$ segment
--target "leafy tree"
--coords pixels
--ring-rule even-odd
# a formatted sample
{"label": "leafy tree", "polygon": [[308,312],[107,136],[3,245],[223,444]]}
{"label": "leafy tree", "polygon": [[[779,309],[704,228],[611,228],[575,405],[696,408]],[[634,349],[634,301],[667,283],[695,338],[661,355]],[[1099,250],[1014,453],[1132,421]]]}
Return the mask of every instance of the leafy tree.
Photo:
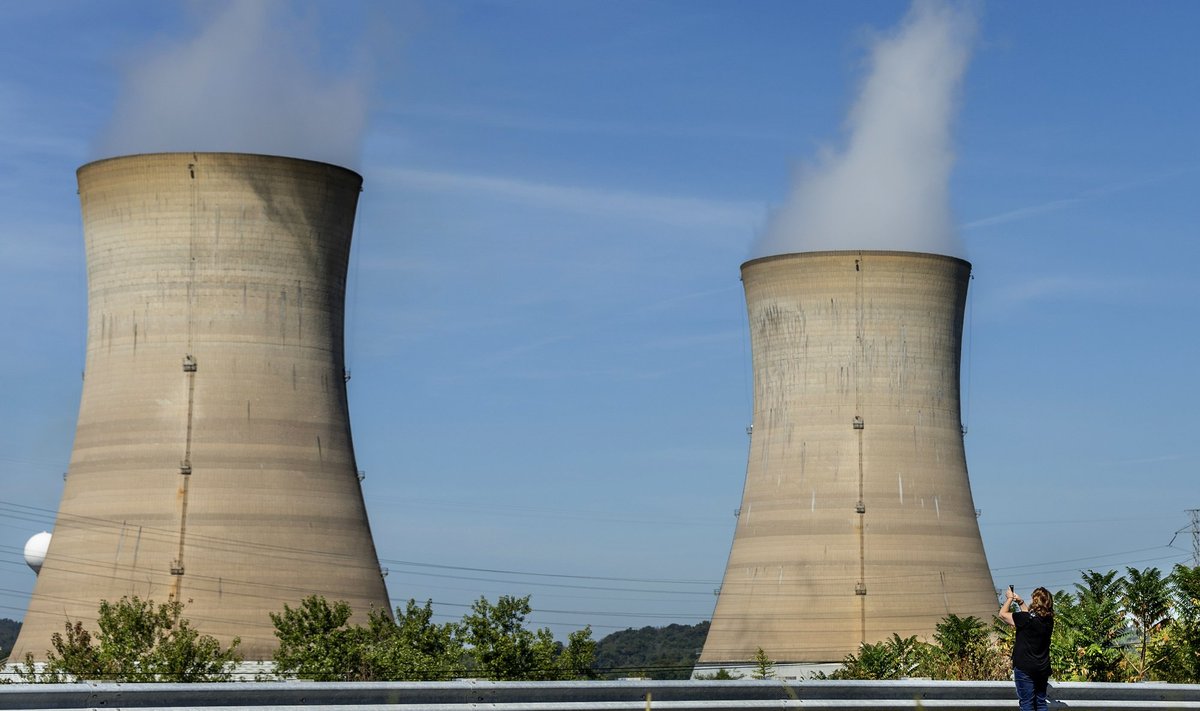
{"label": "leafy tree", "polygon": [[576,630],[568,635],[568,643],[561,651],[557,664],[561,672],[561,676],[566,679],[592,679],[598,676],[595,670],[597,642],[592,639],[590,625],[581,630]]}
{"label": "leafy tree", "polygon": [[1006,677],[1008,668],[1002,650],[992,643],[991,633],[983,621],[973,616],[960,617],[952,612],[938,624],[934,636],[935,646],[933,677],[961,680],[1001,679]]}
{"label": "leafy tree", "polygon": [[530,597],[501,596],[494,605],[482,597],[473,604],[471,612],[463,618],[463,632],[477,675],[496,680],[548,680],[592,677],[596,643],[591,639],[590,627],[571,635],[567,649],[556,642],[548,629],[540,629],[536,633],[525,628],[526,616],[531,612]]}
{"label": "leafy tree", "polygon": [[523,626],[530,609],[529,598],[501,597],[495,605],[480,597],[461,623],[434,624],[431,600],[419,606],[414,599],[395,611],[395,618],[383,611],[370,611],[366,626],[351,625],[352,609],[343,600],[331,604],[322,596],[309,596],[295,609],[285,604],[283,612],[270,614],[281,644],[274,656],[279,673],[320,681],[440,680],[472,673],[495,679],[546,680],[592,678],[596,646],[589,627],[570,634],[566,647],[556,641],[549,629],[529,630]]}
{"label": "leafy tree", "polygon": [[521,598],[501,596],[494,606],[482,597],[473,604],[471,613],[464,617],[465,636],[478,672],[483,676],[494,679],[528,679],[534,672],[535,658],[534,645],[537,640],[534,634],[524,627],[525,618],[531,611],[528,596]]}
{"label": "leafy tree", "polygon": [[428,600],[423,607],[410,598],[404,609],[397,608],[395,619],[385,611],[374,610],[369,613],[366,627],[350,624],[352,610],[346,602],[340,601],[331,604],[322,596],[313,595],[306,598],[294,609],[285,604],[283,612],[270,614],[281,644],[274,655],[278,672],[316,681],[431,680],[453,678],[461,668],[463,651],[458,625],[451,623],[439,625],[432,622],[432,603]]}
{"label": "leafy tree", "polygon": [[849,654],[843,659],[842,667],[829,676],[833,679],[856,679],[873,680],[896,679],[913,675],[922,665],[922,661],[927,655],[926,645],[918,641],[915,635],[904,639],[894,632],[891,638],[877,643],[861,643],[858,654]]}
{"label": "leafy tree", "polygon": [[[1073,593],[1060,590],[1053,595],[1055,622],[1050,647],[1051,669],[1058,680],[1117,681],[1150,678],[1177,683],[1200,683],[1200,567],[1177,566],[1165,577],[1155,567],[1142,570],[1127,568],[1127,577],[1119,577],[1117,572],[1083,571]],[[841,667],[827,678],[839,679],[891,679],[915,674],[954,679],[998,679],[1007,677],[1015,630],[996,618],[989,629],[975,617],[960,618],[951,613],[938,625],[931,644],[893,634],[892,639],[861,645],[857,653],[845,656]]]}
{"label": "leafy tree", "polygon": [[1170,608],[1170,593],[1167,579],[1163,577],[1158,569],[1153,567],[1140,571],[1129,566],[1123,586],[1123,599],[1126,610],[1133,619],[1136,628],[1141,635],[1139,661],[1137,665],[1138,679],[1145,680],[1152,664],[1147,662],[1147,651],[1150,644],[1151,635],[1167,621]]}
{"label": "leafy tree", "polygon": [[1077,603],[1063,618],[1074,629],[1077,658],[1076,669],[1085,681],[1120,681],[1123,654],[1118,641],[1125,630],[1125,621],[1122,614],[1121,595],[1124,586],[1123,579],[1117,577],[1116,571],[1101,573],[1089,570],[1082,573],[1083,583],[1075,583]]}
{"label": "leafy tree", "polygon": [[1003,675],[1007,678],[1011,673],[1011,655],[1015,640],[1015,627],[1007,624],[997,616],[993,616],[991,626],[991,638],[994,642],[997,652],[1005,662],[1006,670]]}
{"label": "leafy tree", "polygon": [[841,668],[825,678],[842,679],[894,679],[913,676],[926,676],[942,679],[969,680],[996,680],[1008,678],[1011,668],[1008,661],[1012,643],[1012,629],[995,618],[990,626],[974,616],[961,617],[950,613],[937,625],[932,643],[921,641],[915,636],[903,638],[894,633],[888,640],[860,645],[858,653],[845,656]]}
{"label": "leafy tree", "polygon": [[754,657],[755,669],[751,676],[756,679],[769,679],[775,677],[775,666],[773,662],[766,653],[762,647],[758,647]]}
{"label": "leafy tree", "polygon": [[160,681],[191,682],[227,680],[235,664],[241,661],[241,657],[235,653],[235,647],[240,641],[237,637],[229,650],[223,650],[217,639],[208,635],[202,635],[185,620],[179,620],[173,631],[158,642],[157,649],[150,657],[154,661],[151,668]]}
{"label": "leafy tree", "polygon": [[27,653],[22,671],[18,673],[24,681],[31,683],[59,683],[77,680],[99,680],[108,678],[108,674],[97,647],[92,644],[92,636],[79,621],[72,622],[68,620],[65,624],[64,633],[53,633],[52,643],[55,653],[48,653],[48,660],[40,674],[37,670],[31,653]]}
{"label": "leafy tree", "polygon": [[[1050,644],[1050,660],[1052,672],[1055,678],[1062,681],[1080,680],[1084,677],[1080,673],[1081,660],[1079,635],[1075,624],[1079,614],[1075,596],[1068,592],[1059,590],[1053,594],[1053,606],[1055,613],[1055,621]],[[1012,642],[1008,646],[1011,653]],[[1015,629],[1012,634],[1015,638]]]}
{"label": "leafy tree", "polygon": [[1179,683],[1200,683],[1200,567],[1193,567],[1177,564],[1169,576],[1172,605],[1174,616],[1164,629],[1163,660],[1159,676],[1164,680]]}
{"label": "leafy tree", "polygon": [[850,653],[843,659],[842,668],[836,671],[830,676],[834,679],[895,679],[902,675],[898,670],[898,661],[888,648],[887,641],[876,643],[862,643],[857,655]]}
{"label": "leafy tree", "polygon": [[392,680],[434,680],[455,678],[461,670],[464,650],[460,637],[460,626],[455,623],[436,624],[432,620],[432,604],[429,600],[421,607],[411,598],[403,610],[397,607],[395,620],[381,611],[373,611],[369,616],[367,640],[367,655],[374,678]]}
{"label": "leafy tree", "polygon": [[79,622],[66,621],[64,632],[52,635],[53,651],[48,651],[45,666],[40,672],[35,667],[32,654],[27,655],[21,674],[23,680],[31,682],[56,682],[87,679],[127,682],[184,682],[228,680],[232,666],[242,659],[235,651],[240,642],[236,637],[226,650],[214,637],[200,634],[182,615],[184,604],[175,600],[159,605],[135,596],[113,603],[101,601],[98,620],[99,632],[94,636]]}
{"label": "leafy tree", "polygon": [[297,609],[285,604],[282,613],[269,613],[280,643],[274,654],[277,672],[315,681],[352,681],[373,679],[365,655],[367,637],[360,627],[348,625],[353,609],[344,601],[337,601],[331,605],[323,596],[313,595],[303,599]]}

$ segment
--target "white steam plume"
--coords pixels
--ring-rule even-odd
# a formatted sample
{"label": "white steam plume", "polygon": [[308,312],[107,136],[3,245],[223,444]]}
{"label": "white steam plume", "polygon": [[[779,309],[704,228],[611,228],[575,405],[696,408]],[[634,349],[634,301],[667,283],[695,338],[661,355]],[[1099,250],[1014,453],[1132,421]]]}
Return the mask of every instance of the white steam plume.
{"label": "white steam plume", "polygon": [[754,246],[752,257],[795,252],[846,249],[879,249],[928,252],[961,256],[962,250],[951,218],[948,183],[954,157],[950,128],[975,29],[974,13],[938,0],[915,0],[898,30],[873,42],[870,55],[870,70],[847,120],[847,142],[843,150],[824,149],[815,163],[802,169],[787,201],[772,217],[769,226]]}
{"label": "white steam plume", "polygon": [[293,6],[276,2],[237,0],[224,5],[200,4],[202,10],[218,9],[212,20],[195,35],[136,59],[125,77],[109,128],[98,142],[98,157],[140,153],[180,151],[210,151],[260,153],[312,159],[353,167],[358,165],[367,109],[366,82],[357,76],[330,76],[315,66],[313,33],[288,14]]}

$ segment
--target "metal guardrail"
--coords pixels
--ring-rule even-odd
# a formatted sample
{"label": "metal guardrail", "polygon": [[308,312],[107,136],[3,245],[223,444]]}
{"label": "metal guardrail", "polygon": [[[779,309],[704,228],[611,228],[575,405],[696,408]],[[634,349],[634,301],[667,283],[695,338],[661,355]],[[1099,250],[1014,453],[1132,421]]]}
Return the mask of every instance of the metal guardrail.
{"label": "metal guardrail", "polygon": [[[71,709],[145,709],[259,711],[311,707],[316,711],[353,711],[389,707],[397,711],[462,711],[488,709],[495,711],[719,711],[773,709],[822,709],[883,711],[921,709],[986,711],[1018,708],[1011,682],[959,682],[916,680],[886,681],[738,681],[688,681],[500,682],[480,681],[340,683],[286,682],[239,682],[208,684],[130,684],[100,683],[0,685],[0,711]],[[1050,685],[1051,709],[1072,709],[1137,711],[1200,709],[1200,685],[1064,683]]]}

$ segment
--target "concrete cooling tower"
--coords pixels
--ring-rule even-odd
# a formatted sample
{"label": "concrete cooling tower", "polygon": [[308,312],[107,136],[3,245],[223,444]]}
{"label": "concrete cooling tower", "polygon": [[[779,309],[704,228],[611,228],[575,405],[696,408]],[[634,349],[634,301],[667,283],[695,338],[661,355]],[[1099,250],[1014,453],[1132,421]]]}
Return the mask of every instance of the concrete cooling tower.
{"label": "concrete cooling tower", "polygon": [[990,620],[996,609],[996,598],[977,523],[965,462],[959,398],[960,346],[970,264],[960,259],[930,254],[876,251],[829,251],[772,256],[748,262],[741,267],[749,315],[754,378],[754,411],[745,487],[727,567],[697,671],[750,664],[760,647],[775,663],[800,668],[840,661],[864,642],[876,642],[892,635],[928,637],[948,612]]}
{"label": "concrete cooling tower", "polygon": [[363,619],[370,608],[390,609],[367,519],[351,438],[343,350],[344,289],[361,176],[333,165],[279,157],[212,153],[175,153],[120,157],[84,165],[78,172],[88,270],[88,331],[85,374],[74,446],[53,535],[12,658],[43,657],[66,620],[81,620],[94,631],[99,602],[129,596],[186,602],[185,617],[226,644],[238,635],[246,660],[269,659],[276,643],[268,614],[314,593],[347,601]]}

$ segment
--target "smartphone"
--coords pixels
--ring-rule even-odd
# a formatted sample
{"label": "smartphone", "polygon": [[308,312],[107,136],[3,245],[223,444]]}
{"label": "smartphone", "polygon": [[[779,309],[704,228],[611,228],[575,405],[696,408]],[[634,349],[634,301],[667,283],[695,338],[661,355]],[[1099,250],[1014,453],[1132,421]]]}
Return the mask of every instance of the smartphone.
{"label": "smartphone", "polygon": [[1009,588],[1010,592],[1016,592],[1014,591],[1014,587],[1013,585],[1009,585]]}

